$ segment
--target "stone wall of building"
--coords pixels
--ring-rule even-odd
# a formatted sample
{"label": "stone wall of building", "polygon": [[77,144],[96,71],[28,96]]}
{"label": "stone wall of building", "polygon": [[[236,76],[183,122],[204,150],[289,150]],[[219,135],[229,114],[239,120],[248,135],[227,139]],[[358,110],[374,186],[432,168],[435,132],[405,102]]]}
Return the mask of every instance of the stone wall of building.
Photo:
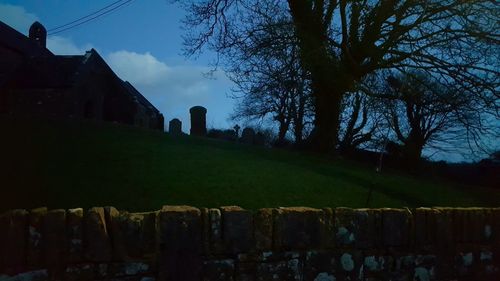
{"label": "stone wall of building", "polygon": [[301,280],[324,281],[360,280],[500,280],[500,208],[423,208],[409,209],[291,208],[273,208],[250,211],[234,206],[207,209],[184,206],[164,206],[161,210],[147,213],[130,213],[110,207],[97,207],[89,209],[49,210],[42,208],[31,210],[11,210],[0,215],[0,280],[136,280],[140,281],[163,280]]}

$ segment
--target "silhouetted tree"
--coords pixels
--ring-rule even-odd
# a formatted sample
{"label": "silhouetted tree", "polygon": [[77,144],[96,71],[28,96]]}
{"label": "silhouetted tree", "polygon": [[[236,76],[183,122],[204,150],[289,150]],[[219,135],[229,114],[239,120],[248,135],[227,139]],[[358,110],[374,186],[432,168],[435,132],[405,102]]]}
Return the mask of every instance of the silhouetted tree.
{"label": "silhouetted tree", "polygon": [[[285,138],[291,127],[297,143],[302,141],[304,130],[307,120],[311,115],[311,108],[310,87],[304,73],[301,69],[296,49],[293,45],[279,48],[273,50],[267,49],[264,54],[253,56],[243,62],[234,65],[231,72],[230,77],[236,86],[234,97],[239,99],[231,118],[250,120],[269,117],[278,123],[278,135],[277,144],[284,143]],[[272,54],[267,53],[272,50]]]}
{"label": "silhouetted tree", "polygon": [[294,31],[279,14],[275,15],[264,5],[255,7],[255,12],[262,16],[254,18],[254,26],[267,31],[248,34],[247,42],[243,44],[236,43],[230,48],[226,48],[225,65],[229,78],[237,85],[233,90],[233,97],[238,100],[232,118],[236,120],[244,120],[249,121],[269,119],[277,124],[278,130],[276,144],[283,144],[286,136],[291,130],[297,143],[302,141],[305,130],[312,115],[311,106],[310,84],[300,63],[299,52]]}
{"label": "silhouetted tree", "polygon": [[[343,98],[346,93],[354,91],[357,83],[367,75],[382,69],[423,69],[443,80],[460,86],[462,95],[471,95],[485,106],[498,106],[499,58],[499,6],[492,0],[436,0],[424,1],[402,0],[360,1],[338,0],[217,0],[181,1],[189,12],[185,22],[189,31],[186,37],[187,54],[195,54],[205,46],[218,53],[225,63],[231,64],[233,50],[247,44],[248,56],[252,56],[254,51],[271,47],[278,42],[291,40],[297,42],[300,52],[301,65],[310,76],[315,113],[315,148],[323,152],[331,151],[336,144]],[[277,26],[285,25],[294,30],[293,37],[274,32]],[[254,41],[255,34],[267,33],[268,40]]]}
{"label": "silhouetted tree", "polygon": [[[381,109],[379,100],[371,95],[371,91],[378,85],[377,77],[371,76],[366,78],[362,82],[358,84],[358,91],[348,93],[344,96],[342,104],[342,112],[340,118],[340,126],[338,134],[338,148],[341,153],[350,151],[361,146],[373,141],[377,138],[377,131],[382,127],[384,119],[383,112]],[[370,92],[365,92],[369,89]]]}
{"label": "silhouetted tree", "polygon": [[[401,154],[407,161],[415,163],[421,158],[423,147],[430,147],[434,149],[446,148],[446,144],[453,143],[457,141],[466,141],[467,127],[463,125],[481,122],[481,115],[463,114],[473,109],[475,103],[471,97],[456,91],[451,85],[447,87],[439,83],[437,79],[423,72],[413,72],[399,75],[397,77],[389,76],[387,80],[388,86],[384,98],[384,105],[387,122],[397,140],[401,145]],[[468,118],[464,124],[464,118]]]}

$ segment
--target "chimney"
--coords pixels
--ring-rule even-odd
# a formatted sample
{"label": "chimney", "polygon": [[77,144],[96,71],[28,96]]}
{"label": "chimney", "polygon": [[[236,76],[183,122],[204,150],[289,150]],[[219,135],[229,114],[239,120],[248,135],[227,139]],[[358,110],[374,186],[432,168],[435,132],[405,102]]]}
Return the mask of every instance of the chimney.
{"label": "chimney", "polygon": [[29,30],[29,38],[33,40],[40,46],[44,48],[46,47],[46,40],[47,32],[43,25],[37,21],[31,25],[31,26]]}

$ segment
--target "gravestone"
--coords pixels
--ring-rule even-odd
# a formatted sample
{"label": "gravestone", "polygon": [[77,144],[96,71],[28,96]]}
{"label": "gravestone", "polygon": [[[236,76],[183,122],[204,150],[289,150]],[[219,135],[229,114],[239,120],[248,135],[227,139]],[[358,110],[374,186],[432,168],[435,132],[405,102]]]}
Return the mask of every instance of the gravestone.
{"label": "gravestone", "polygon": [[265,144],[265,135],[261,132],[257,132],[254,138],[254,143],[255,145],[264,146]]}
{"label": "gravestone", "polygon": [[241,141],[243,143],[249,144],[253,144],[255,136],[255,132],[252,128],[246,127],[248,128],[244,128],[242,132]]}
{"label": "gravestone", "polygon": [[190,135],[200,136],[204,136],[207,134],[206,123],[206,117],[207,109],[201,106],[195,106],[190,109],[191,120],[191,124]]}
{"label": "gravestone", "polygon": [[169,133],[172,135],[181,135],[182,133],[182,123],[179,119],[175,118],[169,122]]}
{"label": "gravestone", "polygon": [[235,131],[236,137],[239,137],[239,133],[240,127],[237,123],[233,128]]}

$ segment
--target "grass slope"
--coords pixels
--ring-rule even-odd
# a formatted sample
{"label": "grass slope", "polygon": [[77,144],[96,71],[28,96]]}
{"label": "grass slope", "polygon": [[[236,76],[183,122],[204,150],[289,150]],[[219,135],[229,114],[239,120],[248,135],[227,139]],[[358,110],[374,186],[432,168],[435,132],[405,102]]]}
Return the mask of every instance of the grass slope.
{"label": "grass slope", "polygon": [[337,206],[364,207],[371,186],[374,190],[369,207],[434,206],[496,206],[500,200],[500,190],[477,187],[459,187],[440,182],[414,178],[387,172],[380,174],[360,165],[340,160],[334,161],[303,153],[254,147],[214,140],[188,137],[172,138],[165,134],[109,124],[46,122],[48,121],[23,122],[2,118],[0,122],[2,133],[0,140],[0,151],[2,159],[0,173],[0,209],[44,207],[55,208],[84,207],[110,205],[133,211],[159,209],[164,204],[191,205],[202,207],[215,207],[225,205],[238,205],[251,209],[265,207],[290,206],[333,207]]}

